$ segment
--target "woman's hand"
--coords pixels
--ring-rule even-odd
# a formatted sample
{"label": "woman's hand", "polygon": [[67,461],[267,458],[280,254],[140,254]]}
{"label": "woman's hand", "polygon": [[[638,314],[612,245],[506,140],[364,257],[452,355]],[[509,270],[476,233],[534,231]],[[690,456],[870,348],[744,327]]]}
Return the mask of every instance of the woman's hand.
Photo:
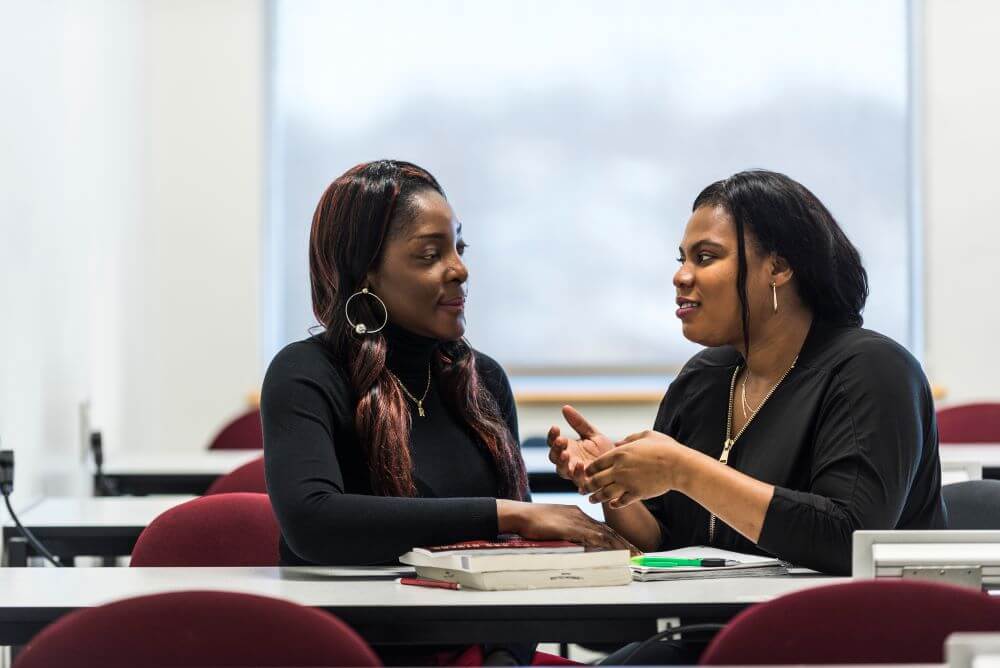
{"label": "woman's hand", "polygon": [[614,445],[614,449],[587,465],[584,487],[591,493],[590,502],[607,502],[611,508],[622,508],[640,500],[658,496],[678,487],[689,449],[665,434],[649,430],[630,436]]}
{"label": "woman's hand", "polygon": [[548,432],[547,443],[550,448],[549,459],[556,466],[558,474],[563,478],[571,480],[576,484],[581,493],[584,493],[585,475],[584,471],[589,464],[605,453],[611,451],[614,446],[613,442],[592,425],[575,409],[567,405],[562,408],[563,415],[567,422],[577,433],[580,438],[575,440],[562,435],[558,426],[552,426]]}
{"label": "woman's hand", "polygon": [[497,508],[500,533],[515,533],[527,539],[538,540],[565,540],[579,543],[588,546],[612,549],[628,549],[634,556],[642,553],[610,527],[591,518],[576,506],[553,504],[541,504],[497,499]]}

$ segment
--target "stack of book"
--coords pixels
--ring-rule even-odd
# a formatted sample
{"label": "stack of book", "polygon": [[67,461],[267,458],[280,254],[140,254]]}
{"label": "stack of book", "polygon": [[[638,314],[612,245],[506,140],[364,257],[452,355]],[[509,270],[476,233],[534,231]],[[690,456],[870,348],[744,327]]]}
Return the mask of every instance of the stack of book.
{"label": "stack of book", "polygon": [[469,541],[448,545],[415,548],[400,557],[400,562],[413,566],[418,577],[426,580],[456,584],[466,588],[485,590],[509,590],[626,585],[632,581],[628,550],[590,549],[568,541],[529,541],[516,536],[495,541]]}

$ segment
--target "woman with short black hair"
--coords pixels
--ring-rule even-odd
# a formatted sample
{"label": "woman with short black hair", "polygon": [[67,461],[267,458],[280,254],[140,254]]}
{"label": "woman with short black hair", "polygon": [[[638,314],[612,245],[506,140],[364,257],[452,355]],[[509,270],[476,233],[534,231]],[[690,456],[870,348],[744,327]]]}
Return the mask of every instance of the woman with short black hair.
{"label": "woman with short black hair", "polygon": [[770,554],[793,563],[833,574],[850,574],[852,533],[860,529],[932,529],[945,527],[934,407],[928,383],[917,361],[896,341],[860,327],[869,284],[858,253],[827,209],[808,189],[783,174],[749,170],[710,185],[697,196],[683,239],[674,284],[684,337],[707,347],[685,364],[663,399],[652,431],[634,434],[615,444],[568,405],[563,413],[580,438],[568,439],[555,426],[549,432],[550,457],[560,472],[604,505],[606,522],[643,550],[660,550],[703,544],[743,552]]}

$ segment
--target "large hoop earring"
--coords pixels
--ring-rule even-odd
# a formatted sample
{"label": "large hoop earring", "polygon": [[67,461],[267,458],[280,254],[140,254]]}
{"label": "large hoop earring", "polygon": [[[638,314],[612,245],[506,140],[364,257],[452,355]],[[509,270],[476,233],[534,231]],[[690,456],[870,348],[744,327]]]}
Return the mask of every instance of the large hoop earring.
{"label": "large hoop earring", "polygon": [[[351,295],[345,303],[345,317],[349,325],[356,333],[361,335],[377,333],[383,329],[387,323],[388,317],[388,312],[385,303],[376,295],[368,290],[368,288],[363,288],[362,290]],[[349,305],[353,299],[360,295],[364,295],[372,297],[380,304],[384,312],[384,316],[382,324],[377,328],[369,331],[367,327],[364,323],[359,323],[355,324],[351,319],[348,310]]]}
{"label": "large hoop earring", "polygon": [[776,314],[778,310],[778,305],[776,291],[776,282],[771,283],[773,298],[773,309]]}

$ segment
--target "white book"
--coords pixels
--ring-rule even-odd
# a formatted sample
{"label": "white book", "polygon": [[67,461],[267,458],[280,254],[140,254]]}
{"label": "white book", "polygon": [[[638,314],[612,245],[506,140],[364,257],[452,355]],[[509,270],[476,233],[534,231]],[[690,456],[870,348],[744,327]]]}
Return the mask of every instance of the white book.
{"label": "white book", "polygon": [[649,581],[708,578],[742,577],[787,575],[787,565],[778,559],[771,557],[736,552],[705,546],[694,546],[674,550],[644,553],[643,557],[662,557],[692,559],[721,559],[738,562],[736,565],[711,567],[689,566],[674,566],[666,567],[631,565],[633,577],[636,581]]}
{"label": "white book", "polygon": [[529,570],[478,572],[421,566],[416,567],[417,576],[427,579],[458,583],[464,588],[483,590],[515,590],[612,586],[629,585],[633,578],[628,566],[620,565],[611,567],[563,569]]}
{"label": "white book", "polygon": [[599,550],[556,553],[534,553],[523,550],[509,553],[489,553],[480,551],[472,554],[459,552],[443,553],[435,553],[419,550],[413,550],[398,558],[401,563],[417,567],[432,567],[471,572],[563,570],[585,568],[628,567],[630,556],[628,550]]}

